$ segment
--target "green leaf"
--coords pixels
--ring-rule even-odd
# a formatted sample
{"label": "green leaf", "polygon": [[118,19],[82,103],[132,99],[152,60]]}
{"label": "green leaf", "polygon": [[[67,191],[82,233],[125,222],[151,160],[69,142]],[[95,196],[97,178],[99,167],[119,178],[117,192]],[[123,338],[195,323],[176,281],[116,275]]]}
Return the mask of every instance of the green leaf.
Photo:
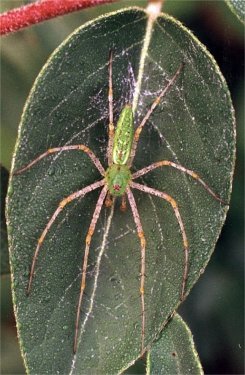
{"label": "green leaf", "polygon": [[226,0],[227,5],[228,5],[231,10],[237,17],[241,22],[245,23],[245,4],[244,0]]}
{"label": "green leaf", "polygon": [[194,344],[193,338],[190,330],[188,326],[178,314],[175,314],[173,318],[168,323],[161,333],[159,339],[153,344],[151,349],[147,355],[147,375],[176,374],[187,375],[185,374],[198,375],[202,375],[203,373],[202,367],[197,353]]}
{"label": "green leaf", "polygon": [[0,164],[1,170],[1,188],[0,192],[1,196],[1,229],[0,227],[1,232],[0,236],[1,242],[1,249],[0,253],[1,259],[1,275],[7,274],[10,272],[9,267],[9,257],[8,246],[7,231],[5,213],[5,202],[7,191],[8,181],[9,177],[9,173],[7,169],[1,165]]}
{"label": "green leaf", "polygon": [[[108,139],[108,50],[113,49],[113,80],[115,121],[123,107],[132,97],[135,78],[136,86],[134,104],[138,104],[135,113],[135,124],[139,124],[150,105],[184,60],[185,67],[178,80],[151,117],[142,133],[133,168],[137,170],[158,160],[171,160],[197,172],[224,201],[229,202],[233,169],[235,136],[233,110],[227,86],[213,58],[193,35],[177,21],[163,14],[152,24],[144,10],[133,8],[106,15],[78,29],[55,51],[39,75],[26,104],[21,122],[12,171],[17,170],[51,147],[72,144],[87,144],[106,167],[106,150]],[[87,156],[77,150],[51,155],[20,175],[12,175],[8,195],[8,217],[13,277],[13,295],[22,353],[29,373],[42,373],[101,374],[118,373],[130,366],[141,354],[140,245],[129,205],[125,214],[119,210],[120,199],[116,200],[115,211],[103,206],[91,244],[85,297],[83,301],[77,354],[73,354],[74,325],[80,285],[85,239],[100,191],[90,192],[85,198],[70,203],[59,216],[44,241],[38,258],[31,292],[28,298],[26,292],[30,268],[37,241],[58,204],[64,197],[100,179],[99,173]],[[184,258],[182,238],[176,218],[170,204],[158,198],[133,190],[147,242],[146,253],[145,311],[146,317],[145,346],[150,346],[166,320],[180,302]],[[190,245],[190,257],[187,293],[203,271],[213,251],[227,212],[227,206],[215,200],[191,177],[165,166],[144,176],[139,181],[169,194],[177,201]]]}

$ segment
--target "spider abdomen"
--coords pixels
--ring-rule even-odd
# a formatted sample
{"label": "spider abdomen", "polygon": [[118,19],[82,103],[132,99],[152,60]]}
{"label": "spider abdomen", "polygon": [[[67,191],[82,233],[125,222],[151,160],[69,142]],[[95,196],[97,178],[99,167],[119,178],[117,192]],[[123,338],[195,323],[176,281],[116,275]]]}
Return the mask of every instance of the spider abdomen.
{"label": "spider abdomen", "polygon": [[114,140],[113,145],[112,155],[113,163],[119,165],[125,165],[129,158],[132,146],[133,136],[133,113],[131,105],[127,104],[123,109],[120,115],[116,128]]}

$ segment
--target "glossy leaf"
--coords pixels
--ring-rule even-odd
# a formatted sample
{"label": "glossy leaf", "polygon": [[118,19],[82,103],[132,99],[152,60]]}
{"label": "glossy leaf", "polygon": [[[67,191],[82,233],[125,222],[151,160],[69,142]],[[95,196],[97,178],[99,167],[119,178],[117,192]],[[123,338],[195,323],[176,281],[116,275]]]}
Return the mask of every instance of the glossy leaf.
{"label": "glossy leaf", "polygon": [[197,353],[195,347],[191,331],[181,317],[176,313],[173,318],[169,321],[162,331],[159,339],[153,344],[151,349],[147,355],[147,375],[175,374],[188,375],[186,374],[197,375],[202,375],[203,373],[202,367]]}
{"label": "glossy leaf", "polygon": [[7,169],[1,165],[0,164],[1,170],[1,188],[0,192],[1,196],[1,226],[0,228],[1,232],[0,236],[1,244],[0,257],[1,255],[1,264],[0,262],[1,275],[5,274],[9,274],[9,257],[8,246],[7,231],[5,213],[5,202],[7,191],[8,181],[9,177],[9,173]]}
{"label": "glossy leaf", "polygon": [[[22,167],[49,148],[70,144],[87,144],[107,167],[106,150],[108,138],[108,51],[113,50],[114,117],[116,121],[123,106],[134,97],[135,125],[139,123],[152,102],[183,61],[185,67],[177,82],[158,107],[143,130],[133,168],[137,170],[158,160],[172,160],[196,171],[224,201],[229,202],[234,159],[234,117],[229,92],[215,61],[195,37],[177,21],[165,15],[152,24],[145,11],[135,8],[113,13],[87,24],[74,32],[53,54],[37,78],[23,113],[12,171]],[[92,240],[87,277],[86,294],[82,309],[78,350],[75,356],[72,351],[76,308],[79,293],[85,238],[95,207],[99,191],[91,192],[83,199],[69,204],[53,225],[43,244],[38,260],[31,294],[27,298],[26,290],[31,262],[38,240],[48,220],[62,199],[73,192],[100,179],[100,175],[86,155],[76,150],[47,157],[23,174],[12,176],[8,194],[8,213],[13,279],[13,291],[18,331],[28,373],[106,374],[119,372],[128,367],[141,355],[141,306],[139,294],[140,247],[130,209],[125,214],[119,210],[120,198],[116,201],[115,210],[103,208]],[[134,192],[147,242],[145,295],[146,313],[145,345],[149,346],[158,334],[163,323],[179,304],[184,262],[182,238],[173,211],[167,202],[135,190]],[[190,266],[187,291],[193,286],[209,260],[224,221],[228,207],[212,198],[196,181],[177,170],[167,167],[149,173],[138,181],[168,193],[178,202],[190,245]]]}
{"label": "glossy leaf", "polygon": [[226,0],[226,2],[234,14],[238,17],[241,22],[245,23],[245,4],[244,0]]}

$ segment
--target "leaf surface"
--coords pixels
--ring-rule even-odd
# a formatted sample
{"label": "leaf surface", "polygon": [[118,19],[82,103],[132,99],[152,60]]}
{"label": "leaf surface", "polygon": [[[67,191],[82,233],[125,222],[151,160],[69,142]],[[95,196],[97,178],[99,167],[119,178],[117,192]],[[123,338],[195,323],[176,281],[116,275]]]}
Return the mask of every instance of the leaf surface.
{"label": "leaf surface", "polygon": [[[107,168],[106,150],[108,139],[108,50],[113,49],[114,118],[116,123],[121,110],[126,103],[133,100],[135,111],[135,126],[141,121],[150,105],[184,60],[185,67],[178,80],[151,117],[143,130],[132,171],[137,170],[159,160],[171,160],[197,172],[224,201],[229,202],[234,159],[234,117],[229,93],[225,82],[214,60],[196,38],[176,20],[163,14],[150,28],[148,16],[144,10],[135,8],[109,14],[79,28],[55,51],[39,75],[28,99],[23,114],[12,169],[17,170],[51,147],[73,144],[86,144]],[[80,285],[85,239],[100,191],[95,191],[67,205],[50,230],[42,246],[37,262],[31,295],[27,298],[26,291],[30,267],[38,239],[52,214],[64,197],[100,179],[100,174],[85,154],[78,151],[70,151],[48,156],[23,174],[12,176],[8,193],[8,216],[14,303],[22,352],[29,373],[96,374],[118,373],[130,366],[141,353],[141,305],[139,292],[141,255],[139,242],[129,205],[125,214],[119,210],[121,199],[117,199],[114,210],[103,207],[92,240],[87,273],[86,293],[82,306],[78,351],[73,355],[74,324]],[[146,256],[145,310],[146,317],[145,346],[150,346],[168,317],[179,304],[184,259],[182,238],[176,218],[169,203],[156,197],[133,190],[147,242]],[[170,194],[178,203],[190,245],[190,266],[187,287],[187,293],[203,271],[213,250],[226,216],[227,207],[214,199],[195,180],[172,168],[166,167],[150,172],[137,181]]]}
{"label": "leaf surface", "polygon": [[175,374],[188,375],[186,374],[197,375],[203,375],[203,372],[198,355],[196,351],[191,331],[181,317],[176,313],[173,318],[169,321],[163,331],[161,332],[160,337],[152,346],[147,355],[147,375]]}
{"label": "leaf surface", "polygon": [[0,252],[1,260],[0,267],[1,271],[1,275],[8,274],[9,274],[10,270],[9,269],[9,255],[8,246],[7,231],[5,213],[5,203],[7,191],[8,182],[9,176],[9,172],[4,166],[0,165],[1,171],[1,188],[0,192],[1,196],[1,225],[0,229],[1,231],[0,238],[1,248]]}
{"label": "leaf surface", "polygon": [[226,2],[234,14],[238,17],[241,22],[245,23],[245,2],[242,0],[226,0]]}

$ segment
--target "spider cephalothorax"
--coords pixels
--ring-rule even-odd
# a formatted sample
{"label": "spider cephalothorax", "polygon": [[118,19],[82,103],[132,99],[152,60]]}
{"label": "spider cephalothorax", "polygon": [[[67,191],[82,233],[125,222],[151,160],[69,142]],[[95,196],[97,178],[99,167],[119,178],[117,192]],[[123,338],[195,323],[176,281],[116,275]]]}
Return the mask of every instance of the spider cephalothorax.
{"label": "spider cephalothorax", "polygon": [[131,179],[131,173],[128,166],[126,165],[112,164],[107,170],[105,176],[106,181],[108,188],[109,193],[112,195],[117,196],[122,196],[126,191],[127,186],[128,186]]}
{"label": "spider cephalothorax", "polygon": [[167,160],[158,161],[132,174],[130,170],[137,148],[137,146],[141,131],[152,113],[159,103],[162,98],[170,89],[174,84],[183,69],[184,64],[181,63],[175,74],[168,82],[166,86],[155,99],[140,124],[134,130],[134,126],[132,106],[128,103],[122,110],[115,130],[113,118],[112,62],[112,54],[110,51],[109,64],[109,92],[108,96],[109,106],[109,138],[107,151],[108,161],[108,167],[106,171],[100,161],[90,149],[85,144],[73,145],[51,148],[37,157],[26,166],[13,173],[17,175],[27,170],[43,158],[54,153],[72,150],[76,150],[85,152],[97,168],[103,178],[71,194],[67,197],[61,200],[57,208],[48,222],[37,242],[37,246],[34,255],[27,289],[27,293],[30,293],[37,258],[43,242],[47,234],[57,217],[67,204],[80,197],[84,197],[88,193],[98,188],[102,188],[97,202],[89,228],[87,233],[82,268],[82,276],[80,292],[77,309],[74,340],[74,352],[76,352],[79,339],[78,334],[81,308],[84,292],[86,285],[86,275],[90,246],[93,234],[104,202],[111,202],[106,206],[110,206],[112,202],[110,198],[106,199],[110,194],[113,198],[118,196],[122,196],[122,205],[121,207],[124,211],[126,204],[126,195],[130,205],[140,242],[141,254],[140,284],[139,288],[141,303],[141,354],[145,349],[145,329],[146,325],[145,306],[145,272],[146,264],[145,257],[146,241],[139,214],[132,190],[137,189],[144,192],[161,198],[168,202],[172,208],[179,225],[182,238],[184,253],[183,275],[180,288],[180,299],[184,299],[186,282],[188,274],[188,264],[189,250],[187,236],[184,224],[176,201],[168,194],[147,186],[134,182],[134,180],[159,167],[172,167],[190,176],[197,181],[206,189],[208,193],[218,201],[224,203],[195,172],[171,161]]}

